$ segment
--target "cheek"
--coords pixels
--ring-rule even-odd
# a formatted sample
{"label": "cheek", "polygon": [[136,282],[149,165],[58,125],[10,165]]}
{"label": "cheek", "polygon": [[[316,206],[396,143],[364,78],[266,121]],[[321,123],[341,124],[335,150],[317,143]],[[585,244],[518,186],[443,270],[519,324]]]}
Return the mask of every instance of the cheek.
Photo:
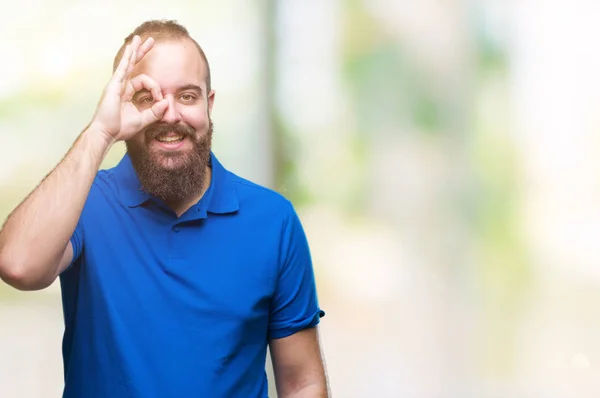
{"label": "cheek", "polygon": [[146,139],[144,134],[140,133],[128,140],[129,144],[130,145],[134,147],[139,148],[144,147],[147,143],[146,144]]}
{"label": "cheek", "polygon": [[194,109],[189,109],[185,111],[182,115],[182,120],[187,124],[196,130],[199,131],[205,130],[207,128],[209,119],[206,110],[202,108],[196,108]]}

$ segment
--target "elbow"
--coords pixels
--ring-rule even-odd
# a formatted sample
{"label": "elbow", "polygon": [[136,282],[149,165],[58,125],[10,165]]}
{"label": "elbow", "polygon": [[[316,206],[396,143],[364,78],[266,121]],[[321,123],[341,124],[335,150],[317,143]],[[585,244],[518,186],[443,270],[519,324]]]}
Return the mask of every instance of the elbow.
{"label": "elbow", "polygon": [[287,390],[283,389],[283,391],[281,391],[279,396],[283,398],[322,398],[326,398],[330,396],[327,386],[318,382],[313,383],[315,384],[308,384],[301,387],[291,387]]}
{"label": "elbow", "polygon": [[35,272],[33,272],[31,267],[27,267],[24,262],[11,261],[3,251],[0,254],[0,278],[7,284],[18,290],[25,291],[32,291],[44,289],[49,286],[52,282],[43,277],[38,276]]}

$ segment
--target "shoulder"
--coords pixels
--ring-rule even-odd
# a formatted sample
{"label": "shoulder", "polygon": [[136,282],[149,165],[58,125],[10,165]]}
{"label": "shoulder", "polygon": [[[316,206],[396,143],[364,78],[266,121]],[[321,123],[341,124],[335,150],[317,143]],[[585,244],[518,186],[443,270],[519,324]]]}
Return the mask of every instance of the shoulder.
{"label": "shoulder", "polygon": [[90,210],[95,211],[99,211],[102,206],[106,206],[107,204],[116,202],[119,197],[119,190],[112,172],[112,170],[105,170],[103,169],[98,171],[91,185],[85,204],[83,214]]}
{"label": "shoulder", "polygon": [[100,169],[97,173],[92,184],[90,191],[90,198],[92,198],[96,195],[100,194],[105,195],[109,193],[116,193],[116,186],[114,178],[114,169]]}
{"label": "shoulder", "polygon": [[256,183],[228,171],[228,179],[231,185],[236,192],[242,210],[246,207],[250,207],[272,214],[278,214],[286,218],[295,214],[294,206],[291,201],[282,194],[270,188]]}
{"label": "shoulder", "polygon": [[112,179],[113,179],[115,172],[114,168],[110,169],[102,169],[98,171],[94,180],[94,184],[101,185],[105,184],[109,184]]}

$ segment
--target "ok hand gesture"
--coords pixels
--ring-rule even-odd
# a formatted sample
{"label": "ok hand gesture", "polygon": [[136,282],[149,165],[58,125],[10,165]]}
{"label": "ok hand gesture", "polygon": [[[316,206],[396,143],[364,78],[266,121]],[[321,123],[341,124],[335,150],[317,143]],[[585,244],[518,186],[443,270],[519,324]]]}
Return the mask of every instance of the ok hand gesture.
{"label": "ok hand gesture", "polygon": [[[150,37],[142,44],[140,36],[135,36],[130,44],[126,46],[125,50],[119,64],[105,89],[91,124],[94,128],[111,141],[128,140],[148,125],[161,119],[168,106],[168,101],[164,99],[159,85],[147,75],[141,74],[131,79],[130,76],[134,68],[154,46],[154,40]],[[150,107],[145,107],[141,110],[132,102],[134,94],[141,90],[148,90],[154,98],[154,104]]]}

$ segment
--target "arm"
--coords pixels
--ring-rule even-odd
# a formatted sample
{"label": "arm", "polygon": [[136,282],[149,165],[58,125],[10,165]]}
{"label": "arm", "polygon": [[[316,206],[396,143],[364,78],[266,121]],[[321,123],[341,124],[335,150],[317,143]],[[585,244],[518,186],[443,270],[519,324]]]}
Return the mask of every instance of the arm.
{"label": "arm", "polygon": [[[121,60],[104,92],[93,119],[89,126],[80,136],[63,160],[42,182],[11,214],[0,232],[0,278],[15,288],[22,290],[38,290],[49,286],[73,260],[73,248],[70,242],[96,174],[104,157],[114,142],[131,138],[148,125],[160,119],[169,104],[164,100],[159,85],[143,74],[129,80],[133,68],[153,46],[154,42],[150,37],[143,45],[137,35],[126,49]],[[156,101],[152,107],[141,111],[131,102],[135,92],[143,89],[151,91]]]}
{"label": "arm", "polygon": [[275,294],[272,300],[269,323],[269,342],[278,395],[281,398],[328,398],[326,378],[318,334],[318,324],[325,313],[319,307],[314,273],[308,241],[298,216],[292,208],[286,220],[283,230],[281,252],[281,262]]}
{"label": "arm", "polygon": [[317,327],[305,329],[290,336],[279,339],[270,340],[270,348],[278,396],[280,398],[326,398],[330,397],[322,354],[319,340]]}
{"label": "arm", "polygon": [[45,288],[53,282],[59,273],[69,265],[74,252],[69,240],[75,229],[96,173],[111,143],[95,130],[87,129],[80,136],[64,159],[20,205],[10,215],[0,233],[0,277],[15,288],[23,290],[35,290]]}

